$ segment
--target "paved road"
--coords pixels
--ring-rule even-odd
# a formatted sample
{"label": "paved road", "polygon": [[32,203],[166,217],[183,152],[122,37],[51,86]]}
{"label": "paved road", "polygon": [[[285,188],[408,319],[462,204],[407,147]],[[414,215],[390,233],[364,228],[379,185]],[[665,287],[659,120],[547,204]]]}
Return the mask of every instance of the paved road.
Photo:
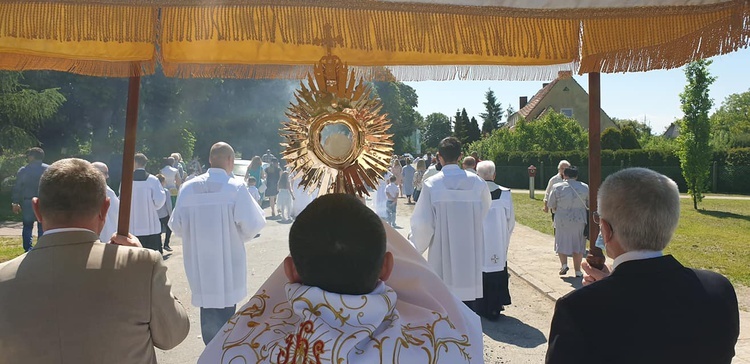
{"label": "paved road", "polygon": [[[514,304],[506,309],[505,316],[495,323],[483,319],[485,356],[485,363],[542,363],[547,346],[546,339],[553,309],[553,302],[524,281],[513,275],[510,288]],[[204,346],[201,338],[198,309],[189,304],[190,292],[184,273],[181,242],[176,238],[171,245],[175,249],[165,262],[169,268],[168,275],[173,285],[173,291],[184,303],[190,316],[191,326],[190,333],[183,343],[174,349],[167,352],[157,350],[158,362],[168,364],[195,363]],[[254,293],[288,253],[287,240],[290,224],[281,224],[276,221],[268,221],[260,237],[246,244],[247,250],[249,274],[248,286],[249,292]],[[409,217],[413,207],[400,201],[397,219],[398,226],[409,226]],[[409,232],[407,228],[398,230],[404,235]]]}

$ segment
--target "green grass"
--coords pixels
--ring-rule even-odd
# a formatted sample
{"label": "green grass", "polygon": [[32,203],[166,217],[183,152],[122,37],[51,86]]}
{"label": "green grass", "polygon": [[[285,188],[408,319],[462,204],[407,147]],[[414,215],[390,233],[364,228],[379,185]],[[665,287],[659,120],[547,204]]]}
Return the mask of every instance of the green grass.
{"label": "green grass", "polygon": [[543,203],[544,191],[536,191],[534,200],[530,199],[528,193],[521,194],[515,193],[512,194],[516,219],[518,222],[540,232],[551,235],[554,234],[551,217],[550,213],[544,213],[542,209],[544,205]]}
{"label": "green grass", "polygon": [[[684,265],[695,268],[708,269],[722,273],[735,283],[750,286],[750,240],[747,235],[750,231],[750,200],[717,200],[707,199],[699,204],[700,210],[692,209],[692,199],[681,199],[681,218],[675,236],[665,252],[673,255]],[[553,231],[549,214],[541,211],[543,193],[536,193],[535,200],[530,199],[528,194],[513,194],[513,198],[517,221],[538,231],[552,235]]]}
{"label": "green grass", "polygon": [[10,260],[24,253],[22,246],[22,239],[19,237],[0,237],[0,263]]}

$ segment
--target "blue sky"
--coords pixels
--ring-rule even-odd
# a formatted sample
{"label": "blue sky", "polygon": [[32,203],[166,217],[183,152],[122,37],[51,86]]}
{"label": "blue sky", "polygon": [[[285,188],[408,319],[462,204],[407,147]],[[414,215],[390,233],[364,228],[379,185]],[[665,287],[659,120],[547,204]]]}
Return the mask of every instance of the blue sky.
{"label": "blue sky", "polygon": [[[686,83],[683,67],[678,69],[621,74],[602,74],[601,80],[602,92],[602,107],[611,117],[644,120],[651,125],[654,134],[661,134],[671,122],[682,116],[679,97]],[[504,109],[510,104],[518,111],[519,96],[532,96],[542,87],[542,81],[427,81],[406,83],[416,89],[419,99],[418,111],[424,116],[434,112],[440,112],[450,116],[455,115],[456,109],[466,108],[469,117],[476,116],[481,126],[481,120],[478,116],[484,109],[484,94],[490,87],[496,94]],[[714,108],[718,107],[729,94],[750,91],[750,49],[744,49],[730,54],[714,57],[709,72],[718,79],[710,88],[710,95],[714,100]],[[576,80],[588,90],[587,76],[575,76]]]}

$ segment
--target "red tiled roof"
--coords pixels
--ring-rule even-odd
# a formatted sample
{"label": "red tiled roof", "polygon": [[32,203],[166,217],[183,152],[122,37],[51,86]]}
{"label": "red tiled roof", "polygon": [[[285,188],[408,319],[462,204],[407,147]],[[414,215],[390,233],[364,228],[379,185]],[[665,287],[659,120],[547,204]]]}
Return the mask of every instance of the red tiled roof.
{"label": "red tiled roof", "polygon": [[525,118],[527,118],[530,113],[534,110],[537,105],[549,92],[554,86],[559,79],[558,78],[548,83],[545,87],[544,87],[537,92],[528,102],[525,106],[518,111],[519,114]]}

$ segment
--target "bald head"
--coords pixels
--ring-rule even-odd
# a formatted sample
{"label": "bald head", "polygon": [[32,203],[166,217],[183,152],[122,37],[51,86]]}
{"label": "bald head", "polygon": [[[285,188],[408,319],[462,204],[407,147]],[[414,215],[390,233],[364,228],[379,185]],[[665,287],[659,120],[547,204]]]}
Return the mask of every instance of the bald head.
{"label": "bald head", "polygon": [[216,142],[211,148],[210,153],[209,162],[212,168],[218,168],[226,170],[230,173],[233,167],[234,155],[234,150],[228,143],[222,142]]}
{"label": "bald head", "polygon": [[99,170],[107,179],[109,176],[108,167],[105,163],[101,162],[95,162],[91,164],[93,165],[92,166]]}

